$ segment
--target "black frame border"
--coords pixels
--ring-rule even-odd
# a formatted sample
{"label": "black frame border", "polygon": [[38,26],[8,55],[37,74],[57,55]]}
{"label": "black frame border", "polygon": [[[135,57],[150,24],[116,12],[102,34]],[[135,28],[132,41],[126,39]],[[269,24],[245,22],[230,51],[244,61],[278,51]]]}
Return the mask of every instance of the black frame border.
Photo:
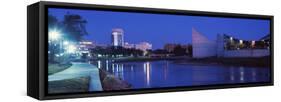
{"label": "black frame border", "polygon": [[[47,99],[52,99],[75,98],[87,97],[108,96],[118,95],[141,94],[150,93],[173,92],[182,91],[201,90],[214,89],[237,88],[245,87],[264,86],[274,86],[274,61],[273,54],[274,48],[273,44],[274,40],[273,36],[274,26],[273,22],[274,18],[272,15],[259,15],[249,14],[227,13],[217,12],[195,11],[184,10],[166,9],[151,8],[133,7],[121,6],[105,5],[83,4],[74,3],[52,2],[44,1],[40,1],[39,5],[39,32],[41,36],[39,38],[39,44],[42,45],[39,49],[40,64],[39,77],[39,93],[40,99],[46,100]],[[48,28],[47,24],[48,20],[48,8],[67,8],[72,9],[95,10],[109,11],[128,12],[146,13],[159,14],[178,15],[201,16],[217,17],[232,18],[257,19],[270,20],[270,37],[271,42],[270,49],[270,61],[271,63],[270,68],[270,72],[271,78],[270,82],[260,82],[248,83],[226,84],[209,85],[195,86],[177,87],[161,88],[137,89],[124,90],[110,91],[92,92],[78,93],[54,94],[48,94],[48,79],[47,75],[48,69],[48,55],[47,51],[48,47]]]}

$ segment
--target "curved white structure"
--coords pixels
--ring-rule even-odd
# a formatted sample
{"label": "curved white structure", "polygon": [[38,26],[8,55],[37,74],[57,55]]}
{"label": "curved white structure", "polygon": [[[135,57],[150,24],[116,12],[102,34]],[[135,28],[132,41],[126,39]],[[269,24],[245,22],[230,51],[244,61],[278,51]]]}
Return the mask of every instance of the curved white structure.
{"label": "curved white structure", "polygon": [[225,50],[224,47],[224,37],[222,34],[218,34],[217,37],[216,41],[211,41],[206,37],[202,34],[197,31],[193,28],[192,29],[192,38],[193,54],[193,58],[197,58],[216,57],[240,57],[238,58],[245,57],[258,57],[269,56],[270,54],[270,50],[268,49],[252,49],[234,50]]}
{"label": "curved white structure", "polygon": [[192,29],[192,37],[193,53],[193,58],[202,58],[216,56],[217,51],[216,48],[216,43],[215,41],[211,41],[206,37],[197,31],[193,28]]}

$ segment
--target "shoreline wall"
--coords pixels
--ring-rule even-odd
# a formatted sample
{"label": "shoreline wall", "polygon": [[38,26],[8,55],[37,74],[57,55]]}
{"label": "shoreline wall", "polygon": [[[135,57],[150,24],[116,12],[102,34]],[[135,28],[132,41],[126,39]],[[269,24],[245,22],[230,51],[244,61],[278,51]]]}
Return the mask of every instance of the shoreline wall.
{"label": "shoreline wall", "polygon": [[252,49],[249,49],[245,50],[225,50],[224,53],[224,57],[261,57],[268,56],[270,55],[270,51],[267,49],[258,49],[250,50]]}

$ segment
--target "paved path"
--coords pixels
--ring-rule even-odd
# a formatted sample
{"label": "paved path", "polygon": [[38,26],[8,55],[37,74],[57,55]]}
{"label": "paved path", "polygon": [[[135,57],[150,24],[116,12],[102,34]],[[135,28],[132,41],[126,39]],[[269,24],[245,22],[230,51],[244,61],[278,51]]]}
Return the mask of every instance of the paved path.
{"label": "paved path", "polygon": [[99,69],[95,66],[91,64],[87,63],[75,62],[73,62],[71,67],[67,69],[57,73],[48,76],[48,81],[55,81],[59,80],[70,79],[74,78],[90,76],[90,87],[89,91],[102,91],[102,88],[99,75]]}

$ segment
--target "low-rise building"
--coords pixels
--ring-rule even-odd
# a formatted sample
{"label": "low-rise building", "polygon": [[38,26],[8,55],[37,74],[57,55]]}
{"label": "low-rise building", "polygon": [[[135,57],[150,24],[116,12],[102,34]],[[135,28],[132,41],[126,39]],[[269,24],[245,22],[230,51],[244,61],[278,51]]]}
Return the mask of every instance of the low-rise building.
{"label": "low-rise building", "polygon": [[152,44],[151,44],[147,42],[140,42],[140,43],[135,45],[135,49],[138,49],[144,51],[151,50],[152,48]]}
{"label": "low-rise building", "polygon": [[123,46],[124,48],[131,49],[135,48],[135,44],[131,44],[127,42],[125,42]]}

